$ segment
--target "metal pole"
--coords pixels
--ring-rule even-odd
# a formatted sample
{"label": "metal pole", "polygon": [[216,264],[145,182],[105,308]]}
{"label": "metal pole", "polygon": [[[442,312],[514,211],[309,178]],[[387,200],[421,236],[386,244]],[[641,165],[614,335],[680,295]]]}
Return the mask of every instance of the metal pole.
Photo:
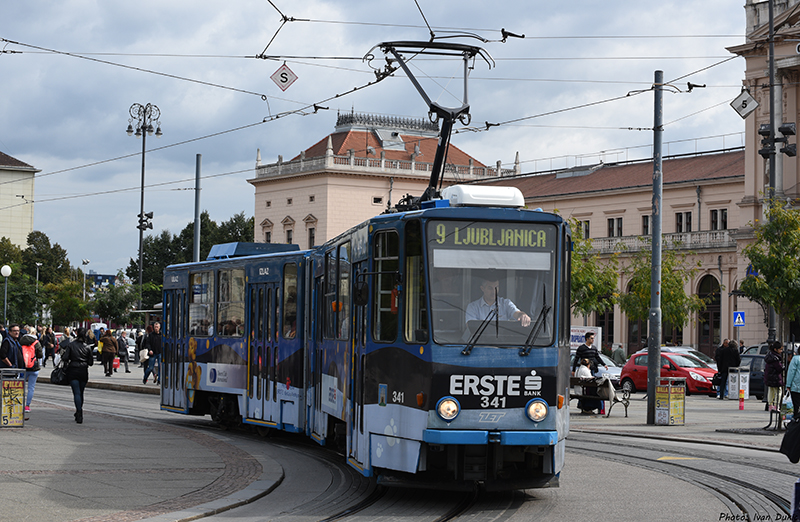
{"label": "metal pole", "polygon": [[[774,87],[775,81],[774,58],[774,23],[773,0],[768,0],[769,26],[769,83],[770,105],[770,132],[769,137],[770,143],[769,147],[770,151],[769,156],[769,176],[768,205],[772,206],[775,195],[776,173],[775,128],[775,96]],[[768,315],[768,341],[774,341],[776,338],[776,315],[774,307],[770,305]]]}
{"label": "metal pole", "polygon": [[200,254],[200,235],[201,231],[200,212],[200,184],[201,162],[202,154],[196,154],[196,172],[195,195],[194,235],[193,252],[193,262],[199,262]]}
{"label": "metal pole", "polygon": [[142,126],[142,140],[143,144],[142,149],[141,187],[140,204],[139,245],[139,277],[138,279],[139,289],[138,311],[142,311],[143,260],[144,209],[145,179],[145,156],[146,146],[147,124],[147,115],[145,115]]}
{"label": "metal pole", "polygon": [[8,325],[7,316],[7,283],[8,277],[5,277],[5,281],[4,302],[4,322],[6,326]]}
{"label": "metal pole", "polygon": [[661,322],[662,318],[661,303],[661,257],[662,235],[662,198],[663,180],[662,165],[663,101],[663,71],[657,70],[655,74],[654,90],[655,94],[654,117],[653,180],[652,215],[653,228],[652,233],[651,278],[651,304],[649,316],[648,355],[648,384],[647,425],[655,425],[656,388],[660,380],[661,368],[660,360]]}

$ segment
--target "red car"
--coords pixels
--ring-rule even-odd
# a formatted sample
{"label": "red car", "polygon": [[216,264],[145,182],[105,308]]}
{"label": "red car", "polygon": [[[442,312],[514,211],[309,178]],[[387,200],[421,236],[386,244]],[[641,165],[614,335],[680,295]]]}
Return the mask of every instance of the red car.
{"label": "red car", "polygon": [[[707,394],[713,396],[715,392],[711,382],[716,371],[695,357],[677,353],[661,353],[661,377],[682,377],[686,379],[687,395],[693,393]],[[621,379],[622,389],[632,392],[639,390],[647,391],[648,353],[634,353],[623,367],[621,373]]]}

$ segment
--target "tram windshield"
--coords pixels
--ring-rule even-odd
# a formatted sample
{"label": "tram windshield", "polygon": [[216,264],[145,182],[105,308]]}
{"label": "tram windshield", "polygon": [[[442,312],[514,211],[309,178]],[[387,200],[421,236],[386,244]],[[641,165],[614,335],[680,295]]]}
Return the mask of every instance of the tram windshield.
{"label": "tram windshield", "polygon": [[557,234],[555,226],[546,224],[436,220],[427,224],[427,245],[430,268],[430,297],[433,337],[434,341],[441,344],[462,344],[508,346],[541,346],[553,343],[554,303]]}

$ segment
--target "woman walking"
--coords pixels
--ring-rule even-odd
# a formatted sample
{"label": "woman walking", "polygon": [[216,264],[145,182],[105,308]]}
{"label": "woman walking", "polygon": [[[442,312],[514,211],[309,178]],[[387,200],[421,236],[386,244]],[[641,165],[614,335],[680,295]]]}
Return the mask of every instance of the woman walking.
{"label": "woman walking", "polygon": [[76,411],[74,415],[77,423],[83,423],[83,412],[84,392],[88,378],[88,367],[93,365],[94,361],[92,351],[92,346],[87,344],[87,334],[85,328],[78,328],[76,332],[77,337],[63,349],[62,358],[66,365],[67,378],[72,389]]}

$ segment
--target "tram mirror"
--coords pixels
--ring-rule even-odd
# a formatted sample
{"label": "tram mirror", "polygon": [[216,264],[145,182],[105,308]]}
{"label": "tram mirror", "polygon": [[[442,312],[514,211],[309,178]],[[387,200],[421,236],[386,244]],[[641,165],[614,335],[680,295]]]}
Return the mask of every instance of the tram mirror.
{"label": "tram mirror", "polygon": [[354,302],[356,306],[365,306],[368,302],[368,284],[364,281],[360,281],[355,283],[354,292]]}

